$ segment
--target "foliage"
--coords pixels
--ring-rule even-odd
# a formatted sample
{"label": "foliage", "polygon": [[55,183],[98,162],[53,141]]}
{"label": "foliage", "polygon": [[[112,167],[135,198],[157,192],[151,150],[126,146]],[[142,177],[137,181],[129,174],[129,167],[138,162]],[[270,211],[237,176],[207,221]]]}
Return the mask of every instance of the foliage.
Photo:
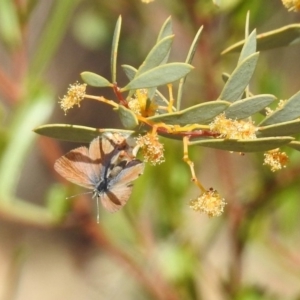
{"label": "foliage", "polygon": [[[215,5],[222,5],[219,11],[206,1],[164,1],[171,15],[164,23],[153,46],[149,46],[148,35],[141,33],[145,26],[138,26],[134,35],[127,26],[125,8],[139,15],[134,22],[147,22],[146,29],[154,24],[147,21],[143,13],[156,5],[162,5],[158,1],[148,4],[119,1],[100,4],[96,1],[54,1],[30,60],[26,54],[27,27],[40,3],[32,0],[23,5],[4,0],[0,5],[0,24],[1,40],[14,72],[7,72],[4,66],[0,68],[1,115],[0,142],[0,214],[2,219],[19,225],[30,224],[43,228],[51,227],[60,232],[65,225],[81,232],[122,266],[126,265],[129,276],[138,279],[138,298],[169,299],[207,299],[204,285],[217,276],[217,293],[221,294],[220,299],[277,299],[288,298],[272,287],[268,288],[258,278],[254,284],[247,277],[250,268],[246,260],[248,253],[258,244],[263,246],[266,259],[273,258],[284,274],[298,272],[299,263],[285,241],[296,239],[299,213],[298,197],[300,134],[299,91],[291,92],[275,77],[275,89],[257,92],[263,81],[270,83],[273,70],[267,70],[263,79],[260,74],[266,61],[264,56],[267,50],[281,48],[288,52],[291,46],[299,47],[299,24],[290,24],[257,34],[249,29],[249,20],[259,25],[264,4],[239,1],[213,1]],[[117,132],[134,138],[146,160],[156,166],[147,166],[145,173],[136,183],[131,199],[122,211],[113,215],[101,213],[101,224],[96,224],[93,210],[82,195],[71,200],[65,198],[76,194],[73,186],[66,186],[64,182],[50,183],[41,207],[18,193],[19,176],[24,176],[24,164],[35,147],[49,167],[51,177],[53,162],[63,153],[57,146],[55,139],[73,142],[89,143],[93,138],[108,132]],[[104,103],[111,107],[121,121],[122,128],[105,128],[87,124],[46,124],[57,105],[56,89],[44,77],[67,32],[69,20],[73,20],[75,11],[81,16],[90,16],[90,22],[78,22],[75,28],[81,32],[96,24],[103,27],[97,37],[106,45],[105,38],[118,14],[122,14],[125,27],[120,16],[114,29],[110,54],[110,76],[91,70],[80,73],[82,82],[71,85],[65,97],[59,100],[64,112],[77,105],[80,110],[74,109],[71,114],[84,114],[84,105],[91,100],[96,101],[101,112]],[[212,266],[217,272],[212,276],[207,252],[226,230],[228,238],[230,262],[226,266],[225,276],[218,267],[216,258],[225,255],[221,246]],[[174,23],[181,26],[187,36],[193,31],[193,37],[182,61],[173,60],[177,31],[172,29]],[[240,52],[232,72],[220,74],[218,52],[225,42],[233,44],[222,52],[227,69],[232,68],[229,54]],[[224,15],[226,27],[232,34],[218,41],[214,34],[216,19]],[[232,161],[246,158],[251,159],[250,153],[257,153],[247,170],[239,169],[241,174],[233,172],[237,166]],[[141,57],[140,49],[131,45],[134,40],[148,49],[142,63],[136,68],[132,62],[134,57]],[[159,159],[142,146],[146,139],[156,147],[164,146]],[[239,20],[245,19],[245,10],[251,10],[252,16],[247,17],[245,38],[238,43],[243,26]],[[101,43],[86,41],[93,36],[88,34],[80,41],[94,48]],[[203,217],[197,211],[204,212],[211,216],[218,216],[224,211],[224,216],[213,219]],[[195,191],[190,186],[190,177],[200,191],[199,196],[194,196]],[[272,171],[281,171],[274,174],[261,164],[262,158]],[[213,182],[224,198],[213,188],[205,188]],[[112,100],[106,94],[109,88],[116,97]],[[118,66],[126,57],[131,63]],[[119,70],[123,71],[127,79],[125,84]],[[219,77],[224,81],[223,85],[218,85]],[[293,297],[300,293],[295,287]],[[53,138],[46,139],[34,133]],[[84,9],[75,10],[82,4]],[[94,63],[101,66],[102,60]],[[214,169],[217,176],[210,174]],[[218,176],[224,184],[218,183]],[[189,210],[189,204],[196,212]],[[202,172],[195,171],[201,166]],[[197,83],[191,88],[193,80]],[[247,179],[238,184],[247,175]]]}

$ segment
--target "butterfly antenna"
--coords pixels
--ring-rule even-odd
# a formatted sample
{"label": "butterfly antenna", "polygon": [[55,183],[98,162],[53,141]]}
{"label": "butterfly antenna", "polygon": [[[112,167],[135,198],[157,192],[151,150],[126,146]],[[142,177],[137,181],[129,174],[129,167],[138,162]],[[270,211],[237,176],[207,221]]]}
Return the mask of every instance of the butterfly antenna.
{"label": "butterfly antenna", "polygon": [[100,220],[99,213],[99,198],[98,196],[96,200],[97,204],[97,223],[98,225]]}
{"label": "butterfly antenna", "polygon": [[68,199],[73,198],[78,196],[87,194],[91,194],[93,192],[86,192],[82,193],[76,194],[65,198]]}

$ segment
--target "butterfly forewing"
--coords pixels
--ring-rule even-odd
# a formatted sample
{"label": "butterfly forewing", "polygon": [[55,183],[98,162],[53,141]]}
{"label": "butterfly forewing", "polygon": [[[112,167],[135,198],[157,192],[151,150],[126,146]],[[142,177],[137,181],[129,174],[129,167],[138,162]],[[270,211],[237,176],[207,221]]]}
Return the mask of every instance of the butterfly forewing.
{"label": "butterfly forewing", "polygon": [[54,169],[62,176],[68,180],[76,184],[84,187],[89,189],[93,189],[94,185],[89,175],[91,172],[91,167],[93,163],[89,157],[88,149],[85,147],[80,147],[69,152],[60,158],[55,162]]}
{"label": "butterfly forewing", "polygon": [[89,155],[91,159],[94,163],[92,166],[93,173],[93,177],[97,182],[102,179],[105,175],[104,173],[106,169],[108,169],[110,164],[111,164],[114,157],[119,155],[119,153],[118,149],[114,147],[110,140],[106,138],[100,138],[98,137],[93,140],[90,145],[89,150]]}

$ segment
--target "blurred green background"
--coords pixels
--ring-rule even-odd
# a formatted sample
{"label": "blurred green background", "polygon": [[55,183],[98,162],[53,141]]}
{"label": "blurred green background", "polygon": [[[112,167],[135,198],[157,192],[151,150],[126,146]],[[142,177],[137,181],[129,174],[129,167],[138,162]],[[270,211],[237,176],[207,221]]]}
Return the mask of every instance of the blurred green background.
{"label": "blurred green background", "polygon": [[[279,0],[260,1],[224,0],[221,9],[206,0],[157,0],[147,5],[137,0],[86,0],[40,1],[36,0],[18,1],[0,0],[0,115],[1,119],[0,136],[0,299],[34,300],[71,299],[196,299],[213,300],[300,299],[300,222],[299,153],[288,150],[291,162],[285,170],[274,174],[262,165],[262,154],[239,155],[210,149],[194,148],[189,153],[195,163],[198,177],[207,188],[214,186],[228,201],[223,217],[211,219],[188,208],[188,201],[199,193],[191,183],[189,169],[182,161],[182,143],[164,139],[166,162],[158,167],[147,166],[144,175],[136,182],[133,194],[125,208],[114,215],[101,210],[101,221],[98,226],[90,220],[96,216],[96,206],[89,194],[66,200],[66,196],[81,193],[83,189],[67,183],[52,170],[55,160],[69,150],[80,145],[50,139],[33,133],[32,128],[47,123],[65,123],[103,128],[122,128],[117,115],[108,106],[84,100],[79,108],[71,109],[65,117],[58,104],[70,84],[80,79],[79,74],[83,71],[92,71],[110,79],[110,61],[111,41],[118,16],[123,18],[118,62],[138,67],[155,42],[159,30],[167,17],[172,16],[175,38],[170,61],[183,61],[195,34],[200,26],[204,28],[193,64],[196,68],[188,77],[184,92],[183,107],[218,98],[222,85],[221,72],[232,72],[239,54],[220,56],[221,51],[244,37],[246,12],[250,11],[250,29],[256,28],[261,33],[300,21],[300,13],[288,13]],[[272,93],[282,100],[299,91],[300,45],[262,52],[252,81],[251,90],[255,93]],[[88,89],[89,93],[115,99],[110,89]],[[126,82],[126,78],[119,67],[118,81],[122,87]]]}

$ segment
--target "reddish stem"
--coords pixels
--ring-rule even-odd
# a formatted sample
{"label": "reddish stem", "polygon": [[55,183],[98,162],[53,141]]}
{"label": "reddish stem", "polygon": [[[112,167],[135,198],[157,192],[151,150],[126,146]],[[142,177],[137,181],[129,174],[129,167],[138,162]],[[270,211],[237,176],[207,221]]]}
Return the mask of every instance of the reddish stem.
{"label": "reddish stem", "polygon": [[117,85],[117,83],[115,83],[114,82],[113,87],[114,92],[118,99],[120,104],[126,107],[127,108],[128,108],[128,104],[126,100],[123,97],[122,92],[121,94],[120,89]]}
{"label": "reddish stem", "polygon": [[[219,133],[217,133],[207,130],[203,130],[185,131],[174,131],[174,133],[170,132],[167,127],[157,127],[157,132],[160,133],[166,133],[172,135],[183,136],[183,137],[187,136],[191,138],[191,139],[199,137],[215,137],[219,136]],[[147,125],[150,125],[148,122]]]}

